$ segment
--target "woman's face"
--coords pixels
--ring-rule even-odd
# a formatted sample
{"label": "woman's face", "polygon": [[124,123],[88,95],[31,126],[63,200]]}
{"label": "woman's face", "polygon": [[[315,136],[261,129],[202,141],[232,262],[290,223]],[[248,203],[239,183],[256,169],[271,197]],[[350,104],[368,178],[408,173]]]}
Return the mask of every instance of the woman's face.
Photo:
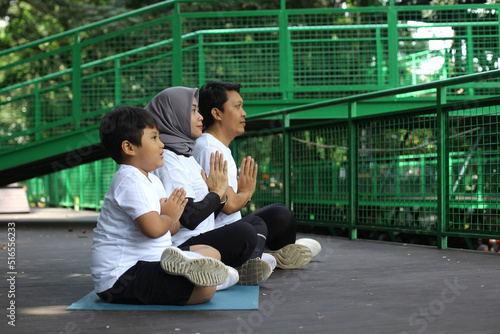
{"label": "woman's face", "polygon": [[191,137],[193,138],[197,138],[201,136],[202,134],[203,124],[202,122],[203,118],[199,112],[199,107],[196,98],[193,98],[193,101],[191,115]]}

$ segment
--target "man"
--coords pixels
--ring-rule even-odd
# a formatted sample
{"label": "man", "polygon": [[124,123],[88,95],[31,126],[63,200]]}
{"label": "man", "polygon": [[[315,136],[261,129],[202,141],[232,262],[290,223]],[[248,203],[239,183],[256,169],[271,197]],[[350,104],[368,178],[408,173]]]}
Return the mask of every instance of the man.
{"label": "man", "polygon": [[[209,81],[200,90],[200,112],[204,119],[204,125],[205,131],[201,137],[197,139],[193,154],[195,158],[205,171],[209,175],[209,160],[212,153],[217,151],[221,152],[228,161],[228,179],[227,202],[215,221],[215,228],[229,224],[241,218],[240,210],[249,202],[255,189],[258,166],[250,156],[242,160],[239,177],[236,164],[232,156],[229,147],[232,140],[245,132],[245,118],[246,114],[243,108],[243,100],[239,93],[241,85],[236,83]],[[257,216],[266,222],[267,232],[257,231],[261,247],[266,247],[268,252],[275,258],[277,267],[284,269],[293,269],[298,268],[306,264],[320,251],[321,247],[317,241],[306,238],[296,242],[296,220],[292,213],[282,203],[274,203],[249,214]]]}

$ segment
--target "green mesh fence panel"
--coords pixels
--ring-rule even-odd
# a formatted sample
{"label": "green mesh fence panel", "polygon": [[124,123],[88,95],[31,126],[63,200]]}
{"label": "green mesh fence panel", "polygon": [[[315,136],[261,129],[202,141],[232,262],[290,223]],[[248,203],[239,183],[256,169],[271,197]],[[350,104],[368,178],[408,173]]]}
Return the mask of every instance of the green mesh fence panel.
{"label": "green mesh fence panel", "polygon": [[185,33],[192,33],[200,30],[204,32],[183,40],[183,47],[185,51],[183,61],[183,80],[187,85],[198,86],[202,84],[207,80],[217,80],[243,82],[246,90],[261,90],[253,95],[251,99],[275,99],[281,97],[280,81],[279,46],[279,34],[277,28],[277,16],[253,16],[238,17],[231,13],[222,13],[215,18],[205,18],[185,19],[183,26]]}
{"label": "green mesh fence panel", "polygon": [[[58,39],[58,44],[51,42],[41,43],[36,47],[25,49],[15,53],[7,54],[0,56],[1,71],[0,78],[0,88],[6,87],[24,82],[38,79],[52,73],[57,73],[71,68],[72,51],[68,46],[74,42],[71,37]],[[29,93],[33,90],[28,85],[12,92],[11,98],[17,97],[23,94]]]}
{"label": "green mesh fence panel", "polygon": [[243,140],[237,140],[232,145],[233,149],[233,153],[238,169],[243,158],[251,156],[258,165],[258,174],[256,190],[249,205],[242,210],[242,215],[245,215],[267,205],[274,203],[284,203],[283,144],[282,136],[278,134],[264,132],[262,134],[248,137]]}
{"label": "green mesh fence panel", "polygon": [[49,189],[45,189],[44,178],[36,178],[25,182],[26,191],[28,200],[31,206],[42,206],[46,204],[47,195],[49,194]]}
{"label": "green mesh fence panel", "polygon": [[164,89],[172,86],[173,79],[171,70],[173,66],[172,58],[168,56],[161,56],[161,54],[167,55],[171,54],[171,46],[166,46],[164,52],[160,50],[160,56],[153,59],[148,60],[129,69],[125,68],[122,77],[127,78],[132,77],[137,78],[137,82],[133,83],[126,83],[126,79],[121,80],[126,84],[122,84],[122,94],[124,102],[131,101],[144,101],[141,105],[145,105],[151,97],[155,95]]}
{"label": "green mesh fence panel", "polygon": [[82,183],[79,188],[81,197],[79,197],[80,203],[88,203],[89,207],[94,207],[97,201],[96,194],[97,186],[97,177],[101,175],[96,175],[96,164],[88,165],[89,164],[81,166],[83,167],[80,170],[80,174],[79,176]]}
{"label": "green mesh fence panel", "polygon": [[[399,43],[398,58],[400,71],[399,76],[401,85],[408,85],[422,83],[467,74],[487,71],[499,68],[498,60],[500,53],[498,39],[498,10],[485,8],[470,8],[466,6],[458,7],[453,9],[446,6],[430,7],[425,10],[412,10],[411,6],[406,7],[398,7],[399,11],[398,35]],[[498,94],[498,85],[490,87],[486,87],[476,90],[453,90],[449,95],[488,95]]]}
{"label": "green mesh fence panel", "polygon": [[436,146],[438,133],[435,123],[435,115],[417,115],[412,117],[402,116],[377,119],[361,122],[357,127],[359,141],[358,180],[357,178],[358,204],[357,223],[361,226],[377,226],[390,228],[427,229],[432,230],[436,229],[437,209]]}
{"label": "green mesh fence panel", "polygon": [[43,205],[73,207],[81,209],[87,209],[100,210],[112,179],[119,166],[110,158],[101,160],[97,161],[47,175],[43,177],[31,179],[25,182],[29,201],[33,205]]}
{"label": "green mesh fence panel", "polygon": [[448,227],[450,231],[461,231],[480,232],[491,231],[496,232],[500,231],[500,219],[498,203],[500,203],[499,171],[500,161],[498,153],[500,146],[500,111],[498,106],[490,106],[465,109],[450,112],[450,150],[452,154],[452,159],[449,185],[450,217],[450,223]]}
{"label": "green mesh fence panel", "polygon": [[[110,32],[104,37],[97,37],[84,41],[81,52],[83,69],[81,86],[82,112],[86,121],[85,125],[97,124],[100,119],[100,114],[93,116],[85,113],[93,114],[100,110],[105,112],[118,104],[137,104],[147,100],[163,89],[171,85],[171,60],[167,55],[172,53],[172,26],[171,19],[167,17],[162,19],[152,20],[149,16],[144,16],[144,22],[133,18],[105,28],[116,32]],[[109,61],[103,61],[106,57]],[[119,29],[126,26],[124,30]]]}
{"label": "green mesh fence panel", "polygon": [[71,187],[66,188],[66,192],[65,196],[69,199],[70,203],[74,202],[76,206],[78,203],[80,206],[83,198],[81,194],[80,190],[84,185],[81,178],[81,172],[85,165],[75,168],[69,169],[67,175],[67,180],[65,180]]}
{"label": "green mesh fence panel", "polygon": [[89,126],[93,124],[98,124],[96,120],[92,120],[91,114],[101,110],[108,110],[115,106],[114,77],[114,73],[107,73],[96,76],[87,76],[83,77],[81,82],[82,92],[82,114],[85,119],[85,125]]}
{"label": "green mesh fence panel", "polygon": [[298,130],[290,132],[291,142],[291,158],[290,184],[291,209],[294,213],[298,221],[306,222],[310,224],[321,223],[346,223],[347,219],[348,191],[348,184],[347,175],[349,167],[348,161],[347,128],[346,124],[323,126],[305,130]]}
{"label": "green mesh fence panel", "polygon": [[35,118],[35,122],[37,122],[39,127],[48,124],[62,124],[56,127],[51,126],[44,129],[41,134],[41,138],[48,138],[71,131],[75,129],[74,124],[63,122],[72,116],[70,93],[71,84],[63,84],[56,87],[45,88],[41,93],[41,110],[39,119]]}
{"label": "green mesh fence panel", "polygon": [[297,92],[294,97],[300,99],[323,98],[334,98],[375,88],[381,89],[389,82],[383,71],[383,66],[387,66],[387,19],[385,13],[361,13],[326,10],[319,13],[289,15],[290,41],[293,57],[293,89]]}

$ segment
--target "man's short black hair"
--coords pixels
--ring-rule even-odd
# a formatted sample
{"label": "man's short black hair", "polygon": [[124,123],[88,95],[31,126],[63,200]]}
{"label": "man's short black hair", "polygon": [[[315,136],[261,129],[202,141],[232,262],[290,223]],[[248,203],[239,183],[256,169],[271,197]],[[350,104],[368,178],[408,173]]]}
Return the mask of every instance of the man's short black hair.
{"label": "man's short black hair", "polygon": [[223,105],[228,101],[227,95],[227,91],[235,91],[239,93],[241,87],[240,83],[225,82],[219,81],[207,81],[206,84],[202,86],[199,92],[199,104],[200,114],[204,117],[203,123],[205,129],[209,128],[214,122],[214,119],[211,112],[212,108],[216,108],[223,112]]}
{"label": "man's short black hair", "polygon": [[119,106],[112,111],[106,114],[101,121],[99,132],[101,143],[113,160],[119,164],[122,163],[123,157],[122,142],[126,140],[135,145],[140,147],[143,133],[145,128],[157,128],[157,122],[151,114],[142,108],[131,106]]}

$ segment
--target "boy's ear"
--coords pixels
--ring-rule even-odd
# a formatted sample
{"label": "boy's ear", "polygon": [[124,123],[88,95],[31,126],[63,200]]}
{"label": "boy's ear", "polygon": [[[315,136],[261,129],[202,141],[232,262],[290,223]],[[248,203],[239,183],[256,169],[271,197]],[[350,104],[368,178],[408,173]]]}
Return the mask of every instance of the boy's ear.
{"label": "boy's ear", "polygon": [[219,109],[215,107],[211,109],[211,113],[213,117],[215,120],[219,120],[220,122],[222,113]]}
{"label": "boy's ear", "polygon": [[121,147],[123,151],[124,154],[130,156],[134,156],[135,154],[135,152],[134,145],[127,140],[124,140],[121,145]]}

